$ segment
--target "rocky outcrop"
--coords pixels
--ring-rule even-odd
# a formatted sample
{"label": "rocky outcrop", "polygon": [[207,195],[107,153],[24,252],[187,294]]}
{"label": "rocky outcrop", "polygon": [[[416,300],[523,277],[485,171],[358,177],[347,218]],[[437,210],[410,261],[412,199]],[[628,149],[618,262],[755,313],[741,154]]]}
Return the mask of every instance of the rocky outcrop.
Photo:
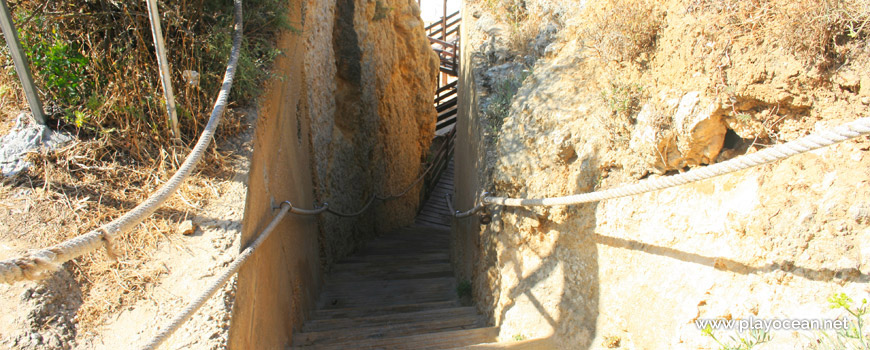
{"label": "rocky outcrop", "polygon": [[[464,20],[462,91],[469,106],[461,106],[458,149],[474,153],[457,159],[457,206],[467,210],[481,191],[500,196],[539,198],[590,192],[712,164],[841,123],[870,113],[862,73],[870,66],[870,57],[860,40],[839,42],[844,63],[836,69],[827,69],[773,44],[777,36],[759,44],[762,32],[748,32],[739,38],[717,30],[740,19],[739,15],[725,17],[713,4],[688,1],[592,1],[562,7],[563,12],[542,11],[538,1],[526,0],[521,7],[502,6],[516,2],[467,3]],[[831,319],[846,316],[845,311],[828,309],[828,298],[841,291],[858,301],[868,296],[866,198],[870,193],[868,140],[864,138],[769,165],[689,185],[615,200],[565,207],[531,208],[491,207],[484,212],[492,221],[485,225],[475,218],[457,222],[456,263],[465,267],[464,277],[472,280],[476,299],[500,329],[500,339],[551,337],[567,349],[611,347],[647,349],[720,347],[695,326],[695,320],[753,318]],[[817,332],[773,332],[770,348],[809,348]],[[771,5],[766,15],[790,10]],[[731,332],[714,333],[726,342]],[[536,44],[542,37],[553,38],[551,43]],[[556,25],[557,33],[542,30]],[[523,47],[544,47],[518,52]]]}
{"label": "rocky outcrop", "polygon": [[[337,210],[351,212],[363,207],[372,195],[389,195],[399,193],[417,178],[434,132],[435,112],[431,102],[438,67],[437,59],[426,38],[416,2],[409,0],[338,0],[334,1],[307,1],[306,6],[306,44],[308,48],[305,59],[308,98],[301,113],[311,116],[312,167],[317,199]],[[327,264],[349,253],[361,242],[379,232],[384,232],[411,222],[416,211],[420,188],[415,188],[401,198],[382,203],[376,202],[366,215],[348,219],[329,215],[320,217],[321,243],[321,257]]]}

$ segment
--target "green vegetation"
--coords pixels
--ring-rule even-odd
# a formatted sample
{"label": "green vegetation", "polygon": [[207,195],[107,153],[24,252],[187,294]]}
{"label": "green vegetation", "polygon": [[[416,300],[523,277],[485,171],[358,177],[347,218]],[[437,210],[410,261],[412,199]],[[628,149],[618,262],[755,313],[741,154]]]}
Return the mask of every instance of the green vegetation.
{"label": "green vegetation", "polygon": [[763,330],[754,329],[749,331],[747,335],[735,334],[734,336],[730,336],[728,340],[720,340],[715,334],[711,326],[707,325],[707,327],[702,330],[703,335],[711,337],[720,347],[720,350],[751,350],[756,346],[770,341],[773,337],[771,335]]}
{"label": "green vegetation", "polygon": [[643,87],[636,83],[627,83],[611,82],[608,88],[601,91],[601,96],[610,109],[613,113],[624,117],[629,118],[638,112],[640,108],[640,103],[643,96]]}
{"label": "green vegetation", "polygon": [[495,134],[500,129],[504,120],[509,115],[510,107],[514,97],[526,78],[533,73],[530,68],[524,70],[519,74],[510,76],[497,81],[491,89],[484,112],[485,117]]}
{"label": "green vegetation", "polygon": [[846,311],[851,317],[849,327],[845,330],[838,330],[833,334],[822,331],[817,334],[815,341],[816,349],[832,350],[837,349],[862,350],[870,350],[870,339],[864,333],[864,322],[863,318],[868,312],[868,303],[867,299],[863,299],[859,305],[854,305],[853,300],[844,293],[840,293],[832,295],[828,300],[830,309],[841,309]]}
{"label": "green vegetation", "polygon": [[470,281],[466,280],[464,280],[459,283],[456,288],[457,294],[460,298],[467,297],[471,297],[472,295],[472,286]]}
{"label": "green vegetation", "polygon": [[[122,149],[133,145],[151,156],[172,138],[168,125],[145,2],[121,2],[106,0],[78,0],[59,2],[23,1],[16,2],[12,10],[24,49],[30,61],[34,77],[53,127],[75,129],[82,137],[111,138],[110,147]],[[192,140],[201,132],[220,85],[232,43],[233,5],[231,1],[200,0],[173,0],[158,2],[184,142]],[[239,65],[230,99],[236,106],[250,103],[259,93],[271,62],[279,53],[274,46],[275,34],[281,30],[299,31],[292,27],[286,13],[285,3],[277,0],[253,0],[245,2],[245,32]],[[16,76],[8,74],[0,81],[0,85],[20,89]],[[13,71],[9,52],[4,49],[0,61],[9,73]],[[198,82],[186,82],[183,75],[186,70],[200,75]],[[222,131],[235,130],[238,122],[230,120]]]}
{"label": "green vegetation", "polygon": [[[24,44],[24,49],[31,63],[36,69],[35,74],[42,79],[44,88],[61,104],[67,106],[77,105],[86,97],[92,93],[93,84],[85,80],[87,73],[88,59],[82,55],[78,47],[66,42],[57,34],[56,29],[52,28],[50,33],[22,33],[21,39]],[[44,25],[39,23],[40,28]]]}

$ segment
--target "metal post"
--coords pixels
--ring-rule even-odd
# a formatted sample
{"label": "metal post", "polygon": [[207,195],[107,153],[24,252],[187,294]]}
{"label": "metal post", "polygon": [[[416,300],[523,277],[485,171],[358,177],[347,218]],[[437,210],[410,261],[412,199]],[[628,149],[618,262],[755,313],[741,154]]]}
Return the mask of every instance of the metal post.
{"label": "metal post", "polygon": [[20,44],[18,34],[13,23],[10,11],[5,0],[0,0],[0,27],[1,27],[14,63],[15,69],[23,88],[28,103],[34,119],[38,124],[45,125],[46,123],[44,112],[35,86],[33,80],[27,59]]}
{"label": "metal post", "polygon": [[173,90],[171,82],[170,70],[168,65],[160,22],[160,18],[157,6],[156,0],[146,0],[153,38],[154,38],[155,47],[160,73],[160,79],[164,90],[164,94],[166,102],[166,106],[172,132],[175,138],[180,138],[180,130],[179,130]]}

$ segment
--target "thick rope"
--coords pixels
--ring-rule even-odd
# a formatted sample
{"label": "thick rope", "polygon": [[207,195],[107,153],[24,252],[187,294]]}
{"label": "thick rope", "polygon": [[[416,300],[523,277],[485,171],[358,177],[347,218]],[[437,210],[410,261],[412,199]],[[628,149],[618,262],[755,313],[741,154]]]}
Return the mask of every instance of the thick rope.
{"label": "thick rope", "polygon": [[293,207],[291,201],[283,201],[281,205],[286,204],[291,206],[290,212],[293,213],[303,215],[316,215],[324,212],[328,210],[328,203],[324,203],[324,205],[319,208],[311,209],[305,209]]}
{"label": "thick rope", "polygon": [[217,97],[208,122],[196,145],[175,174],[159,189],[143,202],[119,218],[94,230],[48,248],[32,251],[21,257],[0,261],[0,283],[10,284],[18,281],[40,279],[46,272],[55,271],[65,262],[103,247],[105,242],[110,242],[112,237],[128,231],[140,223],[160,207],[177,189],[192,172],[206,150],[212,139],[225,109],[238,61],[241,43],[242,25],[240,0],[235,0],[235,29],[232,49],[220,91]]}
{"label": "thick rope", "polygon": [[[812,134],[787,143],[777,145],[752,154],[745,155],[723,162],[691,170],[681,174],[654,179],[645,180],[634,184],[606,190],[560,197],[548,198],[530,198],[483,197],[482,203],[489,205],[518,206],[543,206],[572,205],[630,196],[677,186],[747,169],[753,167],[770,163],[796,155],[814,150],[861,136],[870,134],[870,117],[865,117],[842,125],[831,130],[827,130]],[[467,216],[480,209],[475,208],[469,211],[460,213],[452,210],[454,217]]]}
{"label": "thick rope", "polygon": [[282,203],[280,212],[276,215],[259,236],[247,247],[243,250],[223,273],[202,293],[171,320],[168,325],[164,328],[141,349],[148,350],[156,349],[163,343],[194,314],[229,280],[231,276],[237,272],[242,265],[267,238],[287,213],[293,209],[292,205],[287,202]]}
{"label": "thick rope", "polygon": [[458,218],[463,218],[468,217],[475,214],[480,211],[485,207],[485,204],[480,203],[471,209],[463,212],[456,211],[453,206],[452,201],[452,196],[449,194],[445,194],[445,199],[448,207],[449,213],[452,213],[453,217]]}

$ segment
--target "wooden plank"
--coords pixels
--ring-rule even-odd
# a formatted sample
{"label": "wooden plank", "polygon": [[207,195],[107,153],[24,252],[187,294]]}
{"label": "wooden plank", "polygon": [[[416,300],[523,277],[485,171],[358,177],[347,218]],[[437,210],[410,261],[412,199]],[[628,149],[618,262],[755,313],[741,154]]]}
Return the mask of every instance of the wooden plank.
{"label": "wooden plank", "polygon": [[456,89],[448,89],[450,90],[446,90],[446,92],[442,93],[437,96],[436,97],[434,101],[436,105],[443,100],[453,96],[456,95],[457,91]]}
{"label": "wooden plank", "polygon": [[436,124],[436,130],[438,130],[454,124],[456,121],[456,115],[454,115]]}
{"label": "wooden plank", "polygon": [[458,80],[450,83],[441,87],[436,90],[436,94],[439,94],[443,92],[448,90],[455,89],[457,85],[458,81]]}
{"label": "wooden plank", "polygon": [[436,107],[436,111],[440,113],[450,108],[456,106],[458,100],[457,98],[453,98],[453,99],[448,100]]}
{"label": "wooden plank", "polygon": [[366,307],[323,310],[315,310],[312,315],[312,320],[339,318],[371,316],[382,315],[394,313],[410,312],[444,308],[451,308],[459,306],[459,302],[455,300],[447,301],[423,303],[417,303],[397,305],[386,307]]}
{"label": "wooden plank", "polygon": [[425,310],[383,315],[367,315],[359,317],[332,319],[328,319],[306,322],[302,328],[302,332],[311,332],[371,326],[386,325],[418,322],[422,320],[443,319],[470,316],[474,317],[478,316],[476,308],[472,307],[455,307],[453,308],[445,308],[430,310]]}
{"label": "wooden plank", "polygon": [[[440,20],[436,22],[433,22],[426,27],[424,28],[427,30],[428,30],[438,25],[442,24],[442,21]],[[448,21],[449,20],[454,17],[460,13],[460,11],[457,11],[447,16]]]}
{"label": "wooden plank", "polygon": [[338,350],[347,349],[369,350],[380,349],[403,350],[422,350],[441,349],[460,348],[471,345],[497,342],[499,327],[482,327],[478,328],[443,332],[437,332],[399,337],[376,339],[370,339],[310,347],[299,347],[294,349]]}
{"label": "wooden plank", "polygon": [[457,113],[458,109],[454,105],[453,108],[450,108],[438,114],[437,121],[440,122],[452,117]]}

